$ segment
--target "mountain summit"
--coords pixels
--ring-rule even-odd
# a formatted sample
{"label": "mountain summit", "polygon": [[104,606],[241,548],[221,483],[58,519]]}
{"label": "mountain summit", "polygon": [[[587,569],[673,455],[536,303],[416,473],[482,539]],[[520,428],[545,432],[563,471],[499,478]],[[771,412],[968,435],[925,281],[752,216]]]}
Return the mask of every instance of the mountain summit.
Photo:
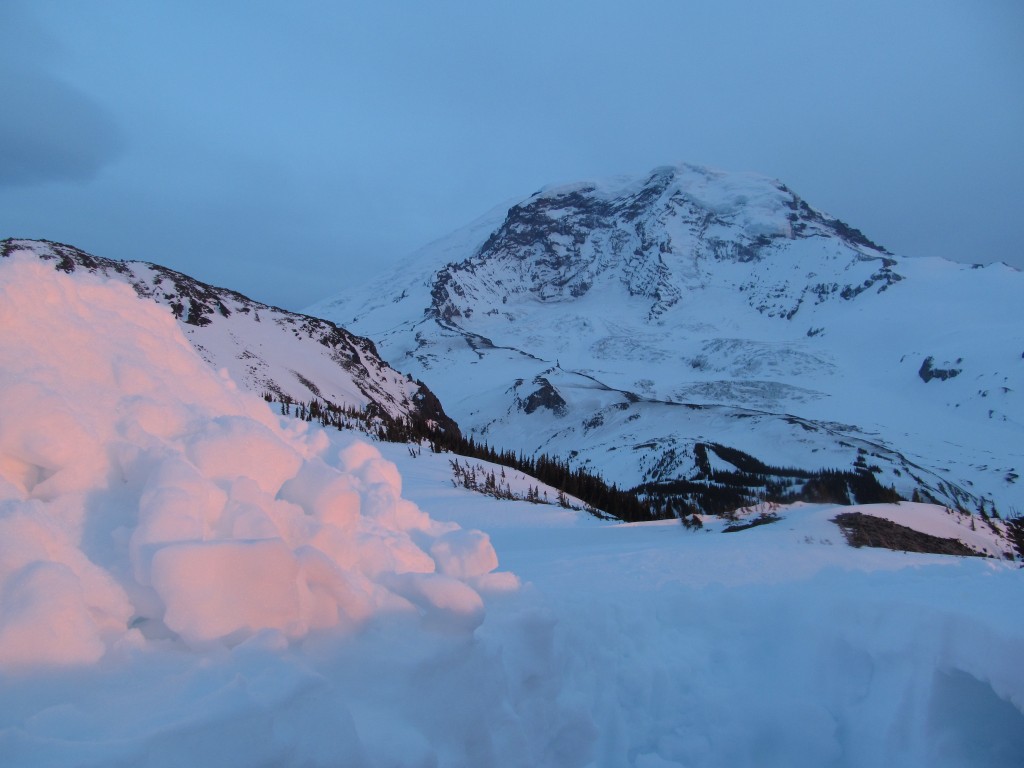
{"label": "mountain summit", "polygon": [[[1018,385],[1023,373],[1024,329],[1019,310],[1024,284],[1021,273],[1004,265],[970,266],[933,258],[900,259],[838,219],[820,212],[779,181],[686,165],[656,169],[645,176],[548,187],[427,247],[376,283],[322,302],[309,309],[375,339],[385,360],[428,381],[465,431],[503,447],[570,458],[622,485],[678,490],[684,500],[693,483],[713,484],[716,472],[748,474],[748,498],[778,494],[779,486],[800,485],[799,472],[856,472],[882,487],[958,506],[1022,507],[1024,496],[1016,480],[1024,461],[1024,409]],[[856,489],[850,485],[835,492],[856,499]]]}
{"label": "mountain summit", "polygon": [[[616,293],[638,298],[648,321],[656,321],[680,303],[690,291],[716,281],[706,262],[747,265],[724,277],[733,277],[750,305],[764,314],[794,317],[806,299],[819,303],[835,295],[848,300],[878,283],[883,288],[901,279],[892,269],[895,263],[886,251],[840,221],[823,216],[783,185],[761,183],[749,176],[731,176],[700,168],[659,168],[642,180],[603,185],[583,184],[544,191],[511,208],[501,226],[492,232],[473,258],[442,270],[435,284],[435,310],[445,319],[474,312],[473,300],[497,299],[504,303],[518,295],[546,302],[580,298],[594,290],[605,296]],[[816,264],[813,274],[803,271],[809,262]],[[805,280],[792,280],[794,270]]]}

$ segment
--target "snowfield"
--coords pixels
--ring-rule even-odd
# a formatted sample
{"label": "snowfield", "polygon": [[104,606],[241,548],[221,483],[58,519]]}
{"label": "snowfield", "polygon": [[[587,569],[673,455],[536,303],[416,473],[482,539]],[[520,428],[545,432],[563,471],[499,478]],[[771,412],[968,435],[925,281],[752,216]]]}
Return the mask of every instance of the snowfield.
{"label": "snowfield", "polygon": [[[555,506],[496,500],[453,483],[451,458],[283,418],[200,359],[167,310],[142,300],[125,284],[86,274],[65,275],[28,257],[0,262],[0,761],[5,766],[547,766],[1017,766],[1024,747],[1024,588],[1019,568],[1010,561],[848,548],[832,517],[851,508],[802,505],[778,509],[779,521],[735,533],[686,530],[676,522],[621,525]],[[928,504],[857,508],[936,535],[968,535],[969,522]]]}

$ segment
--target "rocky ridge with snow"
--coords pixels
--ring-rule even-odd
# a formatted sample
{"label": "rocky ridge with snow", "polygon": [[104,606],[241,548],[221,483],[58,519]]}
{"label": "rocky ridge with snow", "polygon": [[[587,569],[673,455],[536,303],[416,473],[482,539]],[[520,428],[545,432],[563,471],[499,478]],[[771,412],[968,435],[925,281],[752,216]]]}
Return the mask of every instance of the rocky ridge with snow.
{"label": "rocky ridge with snow", "polygon": [[28,253],[64,273],[83,272],[97,274],[129,284],[139,296],[171,310],[185,336],[213,369],[226,369],[234,381],[248,391],[278,399],[307,403],[315,399],[339,407],[367,411],[377,420],[402,421],[414,418],[448,429],[456,427],[430,389],[388,366],[379,356],[372,341],[356,336],[328,321],[262,304],[232,290],[214,287],[171,269],[141,261],[123,262],[94,256],[72,246],[41,240],[0,240],[0,258]]}
{"label": "rocky ridge with snow", "polygon": [[[931,258],[900,259],[838,219],[817,211],[784,184],[758,176],[683,166],[658,169],[642,177],[546,188],[423,249],[389,275],[308,308],[373,338],[387,361],[428,381],[465,431],[506,448],[568,457],[624,486],[712,481],[698,454],[717,444],[736,449],[770,467],[870,472],[883,487],[977,510],[982,504],[1008,511],[1024,508],[1024,489],[1016,482],[1024,461],[1024,404],[1018,383],[1023,375],[1022,273],[1004,265],[974,267]],[[735,472],[738,468],[718,454],[713,472]],[[765,490],[751,486],[751,499]]]}

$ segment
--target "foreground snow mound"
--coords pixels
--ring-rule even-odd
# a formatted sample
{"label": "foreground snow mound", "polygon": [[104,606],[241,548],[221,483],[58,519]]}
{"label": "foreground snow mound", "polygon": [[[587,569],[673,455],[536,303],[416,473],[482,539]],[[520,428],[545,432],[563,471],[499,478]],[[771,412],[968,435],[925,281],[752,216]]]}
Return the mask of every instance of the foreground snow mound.
{"label": "foreground snow mound", "polygon": [[484,617],[479,588],[511,579],[492,575],[498,561],[487,535],[433,520],[402,496],[401,477],[373,446],[351,439],[340,449],[301,422],[283,424],[257,396],[240,392],[228,377],[212,371],[185,340],[169,312],[138,299],[130,287],[88,275],[66,276],[28,258],[0,262],[0,479],[0,670],[8,672],[45,665],[90,664],[114,648],[130,648],[158,640],[180,641],[192,648],[232,646],[266,630],[294,640],[322,628],[353,629],[381,612],[408,613],[445,628],[472,631]]}

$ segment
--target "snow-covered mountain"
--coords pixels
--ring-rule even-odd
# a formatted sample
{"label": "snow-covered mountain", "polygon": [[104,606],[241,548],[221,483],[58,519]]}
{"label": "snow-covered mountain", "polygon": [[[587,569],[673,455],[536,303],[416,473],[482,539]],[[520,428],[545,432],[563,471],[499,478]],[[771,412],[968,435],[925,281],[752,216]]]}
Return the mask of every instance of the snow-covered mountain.
{"label": "snow-covered mountain", "polygon": [[447,428],[455,427],[428,388],[395,370],[381,360],[371,340],[356,336],[328,321],[283,310],[250,299],[232,290],[217,288],[170,269],[142,261],[121,262],[91,255],[71,246],[47,241],[9,239],[0,241],[0,257],[29,253],[64,273],[85,272],[97,274],[130,284],[139,296],[171,309],[182,331],[203,358],[216,369],[225,369],[233,381],[247,390],[282,400],[307,403],[315,399],[343,408],[353,408],[392,421],[416,417]]}
{"label": "snow-covered mountain", "polygon": [[453,458],[287,417],[202,359],[169,313],[125,284],[78,268],[67,275],[31,253],[0,259],[0,753],[4,768],[135,766],[359,768],[489,766],[495,768],[905,766],[1017,766],[1024,747],[1023,583],[1003,538],[979,518],[927,504],[765,506],[736,512],[732,520],[707,517],[700,532],[670,520],[624,525],[579,511],[512,498],[537,481],[472,460],[461,472],[498,473],[508,493],[485,495],[458,481]]}
{"label": "snow-covered mountain", "polygon": [[840,469],[872,474],[882,486],[976,509],[984,499],[1005,511],[1024,508],[1024,487],[1016,481],[1024,463],[1024,275],[1006,265],[970,266],[933,258],[899,258],[837,219],[821,213],[780,182],[749,174],[728,174],[689,165],[658,169],[642,177],[546,188],[425,248],[378,282],[347,291],[307,309],[373,338],[386,361],[427,381],[463,429],[502,447],[572,458],[624,486],[711,482],[714,474],[738,470],[735,449],[773,468],[772,482],[789,482],[779,468]]}

